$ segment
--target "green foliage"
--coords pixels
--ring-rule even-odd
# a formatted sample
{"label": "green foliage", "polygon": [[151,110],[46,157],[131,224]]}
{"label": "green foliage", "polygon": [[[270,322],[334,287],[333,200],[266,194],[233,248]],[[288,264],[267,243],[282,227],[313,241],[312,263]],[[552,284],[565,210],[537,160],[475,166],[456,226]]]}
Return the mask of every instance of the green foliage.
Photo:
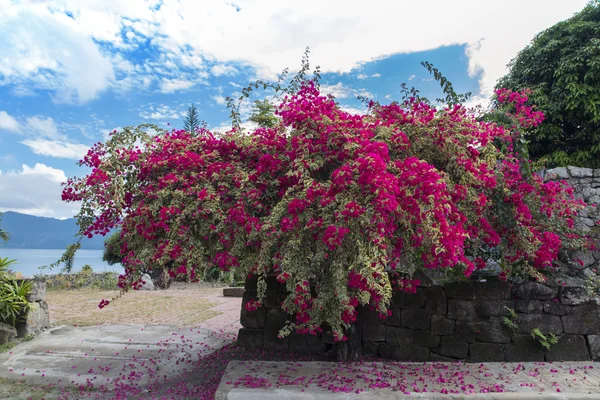
{"label": "green foliage", "polygon": [[516,323],[515,321],[517,317],[517,315],[514,309],[505,306],[504,308],[509,312],[510,316],[508,317],[503,317],[503,321],[504,325],[508,327],[513,337],[517,334],[520,328],[519,327]]}
{"label": "green foliage", "polygon": [[252,113],[249,120],[255,123],[260,127],[265,128],[271,128],[275,127],[279,123],[278,118],[274,114],[274,108],[268,100],[264,99],[265,100],[256,100],[252,108]]}
{"label": "green foliage", "polygon": [[[8,241],[10,236],[9,235],[5,230],[0,227],[0,240],[4,241],[4,242]],[[2,219],[2,214],[0,212],[0,223]]]}
{"label": "green foliage", "polygon": [[66,273],[70,273],[74,265],[74,261],[76,252],[81,246],[81,236],[76,243],[68,245],[60,259],[53,263],[40,267],[40,269],[52,269],[60,265],[60,264],[64,264],[62,271]]}
{"label": "green foliage", "polygon": [[81,271],[80,273],[82,274],[89,275],[93,273],[93,269],[91,265],[87,264],[86,263],[83,267],[82,265]]}
{"label": "green foliage", "polygon": [[471,97],[472,93],[470,92],[463,94],[457,94],[454,90],[453,86],[449,80],[436,68],[430,63],[426,61],[422,61],[421,65],[428,70],[429,73],[433,75],[435,80],[439,83],[441,87],[443,92],[446,96],[442,98],[436,98],[437,102],[452,106],[465,103]]}
{"label": "green foliage", "polygon": [[553,333],[551,333],[547,336],[542,333],[539,328],[534,328],[531,332],[533,339],[537,340],[542,346],[548,350],[550,350],[551,346],[557,344],[559,340],[559,338]]}
{"label": "green foliage", "polygon": [[82,268],[81,272],[73,274],[60,274],[45,276],[41,277],[45,280],[48,290],[70,290],[87,288],[105,290],[118,290],[118,273],[114,272],[110,272],[94,273]]}
{"label": "green foliage", "polygon": [[195,133],[200,126],[200,122],[197,109],[194,104],[191,104],[187,111],[186,117],[184,121],[184,130],[191,133]]}
{"label": "green foliage", "polygon": [[102,259],[110,265],[119,264],[121,263],[123,258],[120,252],[121,246],[121,230],[113,233],[110,237],[105,240],[105,245]]}
{"label": "green foliage", "polygon": [[600,3],[596,1],[588,4],[583,10],[567,20],[563,21],[540,33],[509,64],[510,72],[498,81],[497,87],[518,90],[529,88],[533,90],[530,100],[545,113],[546,118],[542,125],[528,134],[530,155],[535,160],[541,160],[551,167],[557,166],[576,165],[596,168],[600,167]]}
{"label": "green foliage", "polygon": [[34,304],[29,302],[26,297],[31,291],[31,281],[23,281],[20,283],[14,280],[0,280],[0,321],[8,323],[14,326],[19,318],[23,316],[26,312],[34,306]]}
{"label": "green foliage", "polygon": [[13,264],[17,261],[15,259],[11,260],[8,259],[8,257],[6,258],[0,258],[0,280],[5,280],[9,278],[11,274],[10,275],[10,271],[9,267]]}

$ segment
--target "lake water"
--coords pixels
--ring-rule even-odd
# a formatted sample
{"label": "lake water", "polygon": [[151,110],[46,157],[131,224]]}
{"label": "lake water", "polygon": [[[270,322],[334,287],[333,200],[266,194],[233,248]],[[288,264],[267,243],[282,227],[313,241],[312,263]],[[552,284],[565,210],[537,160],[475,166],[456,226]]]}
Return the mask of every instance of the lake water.
{"label": "lake water", "polygon": [[[47,269],[40,271],[38,267],[52,263],[60,259],[64,251],[60,249],[8,249],[0,248],[0,258],[16,259],[17,261],[11,265],[11,269],[16,272],[20,272],[23,276],[28,277],[41,273],[46,274],[52,274],[59,273],[64,265],[58,266],[51,270]],[[75,256],[73,272],[79,271],[83,265],[88,264],[92,266],[94,272],[101,272],[110,271],[123,272],[123,268],[118,264],[110,266],[102,260],[103,250],[78,250]]]}

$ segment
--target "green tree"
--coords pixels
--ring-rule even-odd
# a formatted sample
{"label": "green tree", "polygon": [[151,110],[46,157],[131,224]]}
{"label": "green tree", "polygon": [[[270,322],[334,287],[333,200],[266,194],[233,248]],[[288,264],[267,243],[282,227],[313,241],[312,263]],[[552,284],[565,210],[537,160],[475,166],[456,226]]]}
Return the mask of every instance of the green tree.
{"label": "green tree", "polygon": [[186,117],[184,121],[184,128],[187,132],[194,133],[196,132],[200,125],[200,119],[199,121],[198,111],[194,104],[191,104],[187,111]]}
{"label": "green tree", "polygon": [[530,101],[538,106],[545,114],[546,118],[542,125],[526,134],[526,138],[529,142],[530,157],[545,162],[550,166],[578,165],[596,168],[600,167],[600,3],[596,0],[588,4],[582,11],[538,34],[509,64],[509,73],[498,81],[497,87],[518,90],[529,88],[533,90]]}
{"label": "green tree", "polygon": [[119,264],[123,261],[123,257],[120,252],[121,244],[121,230],[115,232],[109,237],[105,241],[105,245],[102,259],[110,265]]}
{"label": "green tree", "polygon": [[275,127],[278,123],[278,117],[274,113],[274,108],[268,100],[264,99],[265,100],[256,100],[253,105],[252,109],[252,113],[249,120],[255,123],[260,127],[266,128],[270,128]]}
{"label": "green tree", "polygon": [[[4,241],[5,242],[9,240],[9,234],[5,230],[0,227],[0,240]],[[0,215],[0,221],[1,223],[2,216],[1,212]]]}

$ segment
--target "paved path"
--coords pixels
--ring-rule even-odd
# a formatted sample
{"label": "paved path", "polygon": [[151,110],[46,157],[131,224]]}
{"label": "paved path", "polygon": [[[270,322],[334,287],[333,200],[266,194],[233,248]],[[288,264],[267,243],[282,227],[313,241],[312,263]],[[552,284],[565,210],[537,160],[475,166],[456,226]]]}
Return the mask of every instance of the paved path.
{"label": "paved path", "polygon": [[600,364],[591,362],[551,363],[493,363],[473,364],[430,362],[426,363],[372,362],[355,363],[230,361],[216,393],[217,400],[322,399],[398,399],[402,398],[457,399],[600,399]]}

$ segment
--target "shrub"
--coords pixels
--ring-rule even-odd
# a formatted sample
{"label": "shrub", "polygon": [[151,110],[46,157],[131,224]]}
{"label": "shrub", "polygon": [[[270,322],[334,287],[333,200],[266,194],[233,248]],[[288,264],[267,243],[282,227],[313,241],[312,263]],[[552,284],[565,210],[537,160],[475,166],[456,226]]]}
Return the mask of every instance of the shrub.
{"label": "shrub", "polygon": [[[119,280],[122,289],[138,287],[143,269],[155,269],[201,276],[216,268],[222,271],[238,270],[258,277],[258,299],[245,305],[250,311],[261,307],[266,288],[265,276],[274,273],[290,292],[282,307],[293,316],[281,333],[316,333],[327,326],[337,340],[345,340],[344,330],[356,320],[358,305],[370,305],[386,318],[393,289],[414,292],[418,283],[410,278],[419,269],[438,269],[454,279],[466,279],[494,255],[503,269],[501,279],[516,274],[541,280],[557,268],[554,263],[562,247],[581,247],[586,243],[573,228],[573,218],[582,206],[565,183],[545,182],[523,168],[524,161],[517,155],[512,129],[476,120],[460,103],[439,110],[415,99],[387,105],[372,104],[365,115],[353,115],[341,110],[331,98],[320,94],[317,83],[301,74],[277,109],[278,125],[246,133],[236,128],[220,137],[202,128],[195,137],[182,130],[164,131],[150,124],[113,132],[109,141],[95,145],[79,164],[92,169],[85,178],[68,180],[62,195],[65,201],[83,201],[78,220],[85,236],[102,235],[119,226],[122,230],[121,252],[126,273]],[[544,116],[526,105],[522,93],[503,91],[498,97],[512,105],[509,117],[521,126],[538,126]],[[150,129],[159,131],[158,136],[146,133]]]}

